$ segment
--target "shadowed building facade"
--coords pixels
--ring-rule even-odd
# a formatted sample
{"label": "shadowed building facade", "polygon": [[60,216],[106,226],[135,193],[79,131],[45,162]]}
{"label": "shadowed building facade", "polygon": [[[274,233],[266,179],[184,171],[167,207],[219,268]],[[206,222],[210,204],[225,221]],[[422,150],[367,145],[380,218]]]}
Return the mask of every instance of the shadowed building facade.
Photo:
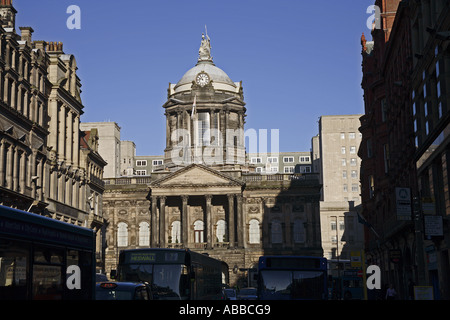
{"label": "shadowed building facade", "polygon": [[261,174],[245,160],[244,130],[246,110],[241,82],[233,82],[224,71],[214,65],[210,52],[210,39],[204,34],[197,64],[185,74],[177,84],[169,84],[168,99],[163,106],[166,117],[166,146],[162,165],[153,168],[151,175],[119,177],[106,180],[106,188],[103,207],[108,223],[106,257],[106,272],[116,268],[118,253],[123,249],[154,247],[175,248],[185,248],[204,253],[226,262],[229,268],[229,274],[223,277],[232,285],[252,285],[248,270],[253,268],[262,254],[277,254],[322,256],[319,203],[321,186],[316,173]]}

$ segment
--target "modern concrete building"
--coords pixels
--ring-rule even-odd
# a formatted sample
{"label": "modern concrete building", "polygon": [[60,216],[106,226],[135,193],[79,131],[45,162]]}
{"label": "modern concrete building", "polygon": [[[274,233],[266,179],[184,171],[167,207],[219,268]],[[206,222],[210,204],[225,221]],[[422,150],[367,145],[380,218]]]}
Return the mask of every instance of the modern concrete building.
{"label": "modern concrete building", "polygon": [[364,243],[364,230],[362,225],[358,223],[357,211],[354,207],[361,203],[360,190],[360,159],[357,153],[361,142],[361,135],[358,130],[360,124],[359,119],[362,115],[332,115],[319,117],[319,135],[312,138],[312,151],[313,161],[319,169],[321,182],[323,186],[320,205],[322,244],[324,251],[324,256],[329,259],[350,260],[352,251],[362,251]]}

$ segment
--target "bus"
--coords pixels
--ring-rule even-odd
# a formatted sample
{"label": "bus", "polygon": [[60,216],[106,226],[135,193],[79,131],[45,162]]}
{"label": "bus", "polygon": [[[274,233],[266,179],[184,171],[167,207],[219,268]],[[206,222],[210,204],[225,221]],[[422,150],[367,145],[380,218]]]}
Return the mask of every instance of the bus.
{"label": "bus", "polygon": [[258,293],[258,299],[263,300],[328,300],[327,277],[327,262],[325,258],[318,257],[298,256],[263,256],[259,258],[258,267],[258,285],[257,289]]}
{"label": "bus", "polygon": [[111,278],[121,281],[143,282],[151,286],[154,300],[217,300],[221,298],[222,290],[222,276],[228,274],[228,267],[224,262],[212,258],[206,255],[191,251],[188,249],[175,249],[150,248],[146,249],[134,249],[124,250],[120,252],[119,257],[118,269],[111,272]]}
{"label": "bus", "polygon": [[94,231],[35,214],[0,205],[0,300],[92,300],[95,296],[95,243],[96,239]]}
{"label": "bus", "polygon": [[328,272],[329,282],[328,280],[329,299],[338,300],[364,300],[364,288],[362,276],[362,272],[360,268],[352,268],[350,260],[340,259],[328,259]]}

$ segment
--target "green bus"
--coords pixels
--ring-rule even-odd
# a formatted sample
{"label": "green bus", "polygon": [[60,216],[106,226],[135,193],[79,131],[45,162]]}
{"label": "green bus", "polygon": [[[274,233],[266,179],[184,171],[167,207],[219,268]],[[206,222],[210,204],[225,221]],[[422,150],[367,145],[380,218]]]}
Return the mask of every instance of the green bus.
{"label": "green bus", "polygon": [[228,274],[228,268],[226,264],[220,260],[214,259],[204,254],[199,253],[186,249],[174,249],[151,248],[147,249],[133,249],[120,251],[118,269],[111,272],[111,277],[119,281],[143,282],[151,286],[154,300],[216,300],[221,299],[223,276]]}
{"label": "green bus", "polygon": [[95,243],[96,239],[94,231],[35,214],[0,205],[0,300],[93,300],[95,296]]}

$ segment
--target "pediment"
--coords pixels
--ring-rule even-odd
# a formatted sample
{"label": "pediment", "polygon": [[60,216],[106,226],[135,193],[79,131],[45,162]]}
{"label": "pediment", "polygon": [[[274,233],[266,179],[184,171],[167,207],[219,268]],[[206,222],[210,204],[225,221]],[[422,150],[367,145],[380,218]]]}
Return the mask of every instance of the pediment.
{"label": "pediment", "polygon": [[231,185],[235,186],[244,184],[243,182],[228,176],[220,172],[202,165],[194,164],[179,170],[159,180],[155,181],[151,183],[151,187],[160,187],[183,186],[222,186]]}

